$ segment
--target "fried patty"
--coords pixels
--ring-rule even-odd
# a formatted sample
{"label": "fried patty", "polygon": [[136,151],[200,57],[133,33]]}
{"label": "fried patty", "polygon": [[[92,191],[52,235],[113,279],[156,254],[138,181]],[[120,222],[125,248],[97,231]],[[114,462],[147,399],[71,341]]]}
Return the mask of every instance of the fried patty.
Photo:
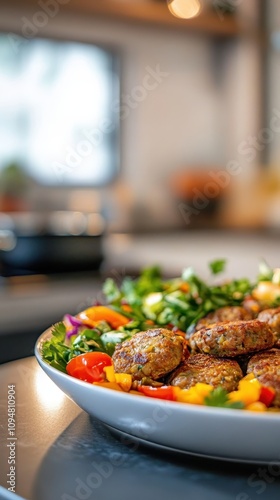
{"label": "fried patty", "polygon": [[176,369],[171,375],[168,380],[168,384],[177,386],[183,389],[188,389],[199,382],[209,384],[215,387],[221,386],[226,390],[230,392],[236,389],[243,375],[241,368],[235,360],[218,358],[213,356],[201,354],[190,355],[189,359]]}
{"label": "fried patty", "polygon": [[265,386],[269,386],[275,389],[276,393],[275,399],[272,404],[274,406],[280,406],[280,350],[274,348],[267,351],[254,355],[251,359],[248,364],[247,373],[253,372],[260,382]]}
{"label": "fried patty", "polygon": [[214,324],[221,322],[243,320],[249,320],[253,318],[253,316],[251,312],[240,306],[227,306],[218,309],[210,313],[206,316],[198,321],[196,327],[196,331]]}
{"label": "fried patty", "polygon": [[233,357],[262,350],[271,348],[275,342],[275,337],[273,332],[269,325],[258,320],[251,320],[249,321],[239,321],[218,323],[210,327],[201,329],[190,336],[189,343],[193,353],[199,352],[216,356],[225,357]]}
{"label": "fried patty", "polygon": [[167,329],[157,328],[135,334],[131,339],[117,345],[114,353],[112,357],[115,371],[118,373],[127,373],[132,374],[134,380],[142,380],[146,378],[157,380],[166,375],[177,367],[186,357],[186,342],[184,338]]}
{"label": "fried patty", "polygon": [[278,308],[272,308],[264,310],[263,311],[259,313],[258,318],[259,320],[268,324],[272,329],[275,333],[278,340],[280,339],[280,307],[276,307]]}
{"label": "fried patty", "polygon": [[280,341],[279,338],[274,346],[276,348],[280,349]]}

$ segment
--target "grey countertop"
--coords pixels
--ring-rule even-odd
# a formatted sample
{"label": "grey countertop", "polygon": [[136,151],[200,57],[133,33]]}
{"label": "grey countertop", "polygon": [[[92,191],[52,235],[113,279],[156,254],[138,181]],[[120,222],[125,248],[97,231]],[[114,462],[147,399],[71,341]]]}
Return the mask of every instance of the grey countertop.
{"label": "grey countertop", "polygon": [[[11,498],[7,491],[7,481],[9,449],[6,444],[15,442],[16,492],[22,499],[33,500],[151,500],[157,498],[164,500],[186,500],[279,500],[280,482],[279,464],[269,464],[265,466],[233,464],[220,461],[201,459],[190,456],[160,451],[130,441],[128,445],[114,434],[102,423],[90,417],[67,398],[43,372],[33,357],[4,364],[0,367],[0,416],[1,436],[0,499],[7,500]],[[15,386],[16,414],[15,436],[9,440],[7,406],[8,388],[11,384]]]}
{"label": "grey countertop", "polygon": [[12,279],[7,281],[0,289],[0,335],[5,335],[11,332],[23,330],[33,329],[36,325],[40,326],[44,324],[49,327],[52,323],[61,319],[63,314],[67,312],[74,314],[91,305],[101,297],[101,288],[102,278],[96,274],[82,275],[75,275],[64,277],[51,277],[45,276],[41,277]]}
{"label": "grey countertop", "polygon": [[210,261],[224,257],[227,261],[227,268],[225,276],[231,278],[248,276],[251,280],[256,277],[259,263],[262,257],[273,267],[280,267],[280,233],[275,231],[262,231],[256,232],[241,230],[187,230],[184,232],[180,232],[136,235],[124,234],[111,234],[105,242],[105,265],[109,270],[118,269],[120,274],[125,274],[130,268],[136,269],[158,263],[167,274],[175,276],[181,273],[182,269],[188,266],[192,266],[205,278],[210,277],[206,266]]}
{"label": "grey countertop", "polygon": [[76,314],[101,299],[101,276],[89,272],[88,276],[83,275],[54,277],[42,276],[14,279],[10,280],[0,288],[0,339],[1,343],[0,356],[0,363],[28,356],[33,355],[35,341],[44,330],[62,319],[65,313]]}

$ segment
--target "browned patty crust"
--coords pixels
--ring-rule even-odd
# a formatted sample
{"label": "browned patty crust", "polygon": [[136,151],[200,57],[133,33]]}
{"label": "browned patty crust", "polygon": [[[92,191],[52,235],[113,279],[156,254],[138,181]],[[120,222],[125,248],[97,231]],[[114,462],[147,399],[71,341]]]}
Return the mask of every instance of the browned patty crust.
{"label": "browned patty crust", "polygon": [[262,350],[271,348],[275,342],[275,337],[273,332],[269,325],[258,320],[252,320],[248,321],[239,321],[219,323],[200,330],[191,335],[189,342],[192,352],[195,353],[200,352],[205,354],[209,354],[222,357],[233,357]]}
{"label": "browned patty crust", "polygon": [[259,313],[258,318],[259,320],[268,324],[276,334],[277,338],[280,339],[280,307],[276,307],[278,308],[272,308],[264,310],[263,311]]}
{"label": "browned patty crust", "polygon": [[253,372],[260,382],[265,386],[269,386],[275,389],[276,393],[275,398],[273,402],[273,406],[280,406],[280,350],[274,348],[267,351],[254,355],[249,362],[247,369],[247,373]]}
{"label": "browned patty crust", "polygon": [[208,314],[203,318],[199,320],[196,326],[196,331],[214,324],[221,322],[243,320],[249,320],[253,318],[252,313],[247,310],[243,307],[239,306],[227,306],[218,309]]}
{"label": "browned patty crust", "polygon": [[179,365],[186,355],[186,342],[184,338],[167,329],[161,328],[157,328],[135,334],[131,339],[117,345],[114,353],[112,357],[115,371],[119,373],[128,373],[133,375],[134,380],[140,380],[147,377],[157,380],[169,373]]}
{"label": "browned patty crust", "polygon": [[173,371],[167,382],[173,386],[178,386],[183,389],[187,389],[193,386],[197,383],[204,383],[209,384],[215,387],[221,386],[228,391],[232,391],[236,389],[243,375],[241,368],[235,360],[218,358],[213,356],[202,354],[196,354],[190,356],[186,362]]}

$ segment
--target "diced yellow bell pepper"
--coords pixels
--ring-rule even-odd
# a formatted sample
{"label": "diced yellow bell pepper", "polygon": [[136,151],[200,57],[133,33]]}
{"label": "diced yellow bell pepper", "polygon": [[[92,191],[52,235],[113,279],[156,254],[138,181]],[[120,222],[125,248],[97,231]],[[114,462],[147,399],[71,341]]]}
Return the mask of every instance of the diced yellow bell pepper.
{"label": "diced yellow bell pepper", "polygon": [[203,405],[205,397],[209,395],[212,391],[213,390],[213,386],[207,384],[201,383],[197,383],[197,384],[189,389],[183,389],[175,388],[180,390],[176,393],[176,401],[185,403]]}
{"label": "diced yellow bell pepper", "polygon": [[93,385],[97,385],[98,386],[107,388],[112,389],[114,390],[123,392],[122,389],[118,383],[114,382],[109,382],[109,381],[107,382],[94,382]]}
{"label": "diced yellow bell pepper", "polygon": [[250,380],[241,380],[239,383],[238,390],[233,392],[229,393],[228,397],[231,402],[241,401],[247,406],[258,401],[260,396],[261,386],[257,379],[254,378]]}
{"label": "diced yellow bell pepper", "polygon": [[245,380],[244,379],[240,380],[238,387],[239,390],[251,391],[252,389],[252,387],[254,387],[259,390],[261,389],[261,385],[259,381],[254,377],[253,378]]}
{"label": "diced yellow bell pepper", "polygon": [[203,405],[205,396],[212,390],[212,386],[209,392],[207,384],[196,384],[195,386],[190,388],[191,389],[182,389],[177,392],[176,397],[176,401],[178,401],[181,403],[189,403],[197,405]]}
{"label": "diced yellow bell pepper", "polygon": [[213,390],[215,388],[211,385],[203,383],[197,383],[194,387],[194,388],[198,394],[202,396],[204,398],[210,394]]}
{"label": "diced yellow bell pepper", "polygon": [[115,373],[115,379],[116,381],[124,391],[128,392],[130,390],[132,383],[132,376],[131,374],[121,373]]}
{"label": "diced yellow bell pepper", "polygon": [[246,406],[245,409],[246,410],[258,412],[262,412],[267,411],[267,408],[265,404],[261,402],[257,401],[257,402],[252,403]]}
{"label": "diced yellow bell pepper", "polygon": [[252,372],[248,374],[241,379],[244,381],[249,381],[255,378],[256,378],[253,372]]}
{"label": "diced yellow bell pepper", "polygon": [[113,365],[109,366],[107,366],[103,368],[103,370],[105,373],[106,378],[108,382],[116,382],[115,373]]}
{"label": "diced yellow bell pepper", "polygon": [[181,390],[179,394],[176,396],[176,400],[179,402],[191,404],[203,405],[204,398],[194,391],[188,390]]}
{"label": "diced yellow bell pepper", "polygon": [[115,373],[113,365],[105,367],[104,367],[103,371],[104,370],[106,378],[109,383],[115,383],[119,385],[122,390],[128,392],[130,389],[132,385],[132,377],[130,374],[122,373]]}

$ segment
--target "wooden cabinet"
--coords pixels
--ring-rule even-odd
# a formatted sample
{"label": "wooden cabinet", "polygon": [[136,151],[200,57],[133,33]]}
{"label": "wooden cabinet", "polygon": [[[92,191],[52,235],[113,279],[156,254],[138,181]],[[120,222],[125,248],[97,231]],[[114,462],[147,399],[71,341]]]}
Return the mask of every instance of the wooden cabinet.
{"label": "wooden cabinet", "polygon": [[[229,37],[236,36],[244,32],[244,27],[237,16],[229,14],[223,15],[214,8],[203,9],[201,14],[195,18],[187,20],[179,19],[171,15],[164,0],[71,0],[63,4],[58,1],[60,5],[61,12],[70,12],[88,16],[111,19],[122,21],[128,21],[132,23],[143,23],[172,28],[179,30],[202,32],[217,36]],[[23,7],[23,0],[2,0],[1,4],[9,7],[18,6]],[[24,0],[24,7],[30,8],[35,12],[38,11],[38,4],[37,0]],[[250,29],[246,23],[246,33],[252,33],[254,29]],[[40,5],[44,4],[44,0],[41,0]]]}

